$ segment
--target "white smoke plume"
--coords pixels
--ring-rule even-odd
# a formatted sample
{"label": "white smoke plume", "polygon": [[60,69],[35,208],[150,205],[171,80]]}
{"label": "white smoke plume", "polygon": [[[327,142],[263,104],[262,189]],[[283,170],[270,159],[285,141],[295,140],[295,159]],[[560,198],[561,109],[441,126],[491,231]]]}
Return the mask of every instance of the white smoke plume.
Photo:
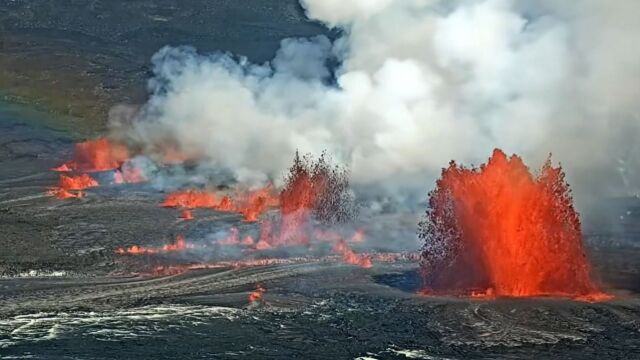
{"label": "white smoke plume", "polygon": [[538,164],[551,152],[569,171],[569,181],[583,192],[603,191],[636,192],[640,175],[638,136],[640,131],[640,42],[635,41],[640,33],[640,2],[631,0],[532,1],[498,0],[300,0],[309,18],[343,30],[335,42],[323,36],[307,39],[285,39],[272,62],[260,65],[223,53],[203,55],[190,48],[163,48],[153,58],[154,77],[150,82],[151,98],[126,126],[119,115],[112,119],[115,134],[142,145],[150,152],[164,144],[173,143],[183,152],[200,154],[214,164],[232,170],[241,180],[252,181],[278,177],[289,165],[295,150],[317,154],[326,149],[333,158],[349,166],[355,184],[383,183],[426,190],[440,171],[450,160],[475,163],[483,162],[495,147],[523,155],[528,162]]}

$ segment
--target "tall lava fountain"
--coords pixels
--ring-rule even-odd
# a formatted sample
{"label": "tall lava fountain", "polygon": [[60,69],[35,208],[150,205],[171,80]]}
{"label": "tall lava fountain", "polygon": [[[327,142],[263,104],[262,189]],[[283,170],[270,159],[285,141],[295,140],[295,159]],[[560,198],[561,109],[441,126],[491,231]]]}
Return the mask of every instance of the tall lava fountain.
{"label": "tall lava fountain", "polygon": [[507,157],[501,150],[495,150],[488,162],[478,168],[466,168],[453,162],[443,171],[436,188],[429,195],[426,217],[420,224],[418,236],[426,242],[423,249],[422,272],[427,287],[433,292],[471,295],[506,296],[586,296],[598,292],[590,276],[590,269],[583,246],[579,217],[573,206],[570,190],[561,167],[553,167],[549,159],[537,175],[533,175],[518,156]]}

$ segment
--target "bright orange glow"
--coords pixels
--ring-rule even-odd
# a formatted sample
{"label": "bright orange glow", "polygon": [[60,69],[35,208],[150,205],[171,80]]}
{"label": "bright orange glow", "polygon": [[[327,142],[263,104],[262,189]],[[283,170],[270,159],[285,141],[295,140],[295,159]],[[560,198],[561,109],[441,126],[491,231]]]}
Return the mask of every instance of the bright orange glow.
{"label": "bright orange glow", "polygon": [[80,198],[84,197],[84,192],[80,191],[88,188],[100,186],[98,182],[90,176],[86,174],[84,174],[77,176],[72,176],[60,175],[58,186],[50,188],[47,194],[51,196],[54,196],[59,199]]}
{"label": "bright orange glow", "polygon": [[256,290],[250,293],[248,297],[249,302],[254,302],[261,301],[263,293],[266,292],[266,289],[260,285],[256,285]]}
{"label": "bright orange glow", "polygon": [[115,250],[116,253],[121,255],[126,254],[134,255],[153,254],[165,253],[174,252],[178,252],[194,248],[192,244],[187,243],[183,236],[178,235],[175,243],[171,244],[167,244],[160,247],[144,247],[136,245],[132,246],[128,248],[119,248]]}
{"label": "bright orange glow", "polygon": [[344,239],[340,239],[335,245],[333,249],[334,252],[341,255],[344,262],[349,264],[356,265],[363,268],[370,268],[373,266],[371,258],[365,255],[360,254],[356,254],[348,245]]}
{"label": "bright orange glow", "polygon": [[52,170],[57,171],[66,171],[75,170],[91,172],[111,170],[119,168],[123,162],[129,159],[129,150],[123,145],[113,143],[104,137],[96,140],[90,140],[76,144],[74,150],[74,159]]}
{"label": "bright orange glow", "polygon": [[194,208],[214,208],[218,203],[215,194],[207,191],[181,191],[169,194],[165,199],[161,206],[166,207],[181,207],[193,209]]}
{"label": "bright orange glow", "polygon": [[73,198],[82,198],[85,196],[84,192],[80,191],[75,192],[71,192],[64,189],[59,188],[55,187],[57,188],[51,188],[47,193],[48,195],[53,196],[61,200]]}
{"label": "bright orange glow", "polygon": [[243,192],[238,192],[233,199],[228,196],[223,196],[220,201],[216,193],[208,191],[180,191],[169,194],[161,205],[165,207],[206,208],[224,212],[233,212],[242,214],[245,222],[254,222],[258,220],[258,217],[269,209],[278,205],[279,201],[277,196],[273,195],[273,191],[271,185],[267,187],[255,190]]}
{"label": "bright orange glow", "polygon": [[90,176],[86,174],[83,174],[78,176],[72,176],[60,175],[59,184],[59,188],[66,190],[82,190],[88,188],[100,186],[98,182]]}
{"label": "bright orange glow", "polygon": [[[257,221],[259,216],[265,212],[270,208],[275,207],[279,205],[279,200],[277,196],[273,195],[273,190],[271,186],[267,186],[267,187],[255,190],[237,194],[235,198],[235,206],[224,203],[224,200],[220,203],[219,210],[225,210],[238,212],[242,214],[246,222],[253,222]],[[230,199],[227,196],[228,202],[231,203]]]}
{"label": "bright orange glow", "polygon": [[281,217],[278,230],[274,232],[274,225],[270,222],[263,222],[260,237],[260,243],[266,243],[272,246],[310,245],[310,231],[312,211],[318,200],[326,191],[328,174],[321,172],[313,173],[313,169],[307,165],[296,155],[293,166],[290,171],[286,186],[281,192],[279,198]]}
{"label": "bright orange glow", "polygon": [[573,297],[600,294],[590,277],[590,269],[583,246],[579,217],[572,204],[572,198],[561,167],[554,168],[548,160],[537,176],[532,175],[521,159],[514,155],[508,158],[501,150],[495,150],[488,163],[478,168],[465,168],[452,162],[443,172],[434,191],[430,193],[428,215],[421,228],[421,237],[426,241],[423,256],[423,276],[433,292],[460,293],[478,297],[568,296]]}
{"label": "bright orange glow", "polygon": [[[339,208],[342,193],[334,191],[345,191],[347,184],[344,177],[346,173],[332,167],[321,157],[316,164],[306,158],[302,161],[297,154],[293,166],[290,170],[284,189],[277,196],[272,186],[249,191],[236,191],[232,196],[204,190],[179,191],[167,195],[161,206],[182,208],[182,218],[187,219],[193,218],[190,209],[203,208],[225,212],[233,212],[242,214],[245,222],[260,222],[260,236],[255,240],[251,235],[241,234],[238,228],[232,227],[225,237],[205,246],[217,245],[244,247],[243,253],[268,250],[281,247],[296,246],[311,247],[311,240],[319,240],[335,243],[334,250],[345,262],[363,267],[372,267],[371,256],[357,255],[346,242],[359,243],[364,241],[364,232],[361,228],[349,238],[325,228],[326,224],[313,217],[315,211],[321,209],[326,217],[335,207],[339,211],[344,209]],[[123,254],[149,253],[149,249],[137,247],[129,251],[119,251]],[[261,215],[270,210],[279,207],[280,212],[276,216],[260,219]],[[316,223],[325,225],[323,229],[317,228]]]}

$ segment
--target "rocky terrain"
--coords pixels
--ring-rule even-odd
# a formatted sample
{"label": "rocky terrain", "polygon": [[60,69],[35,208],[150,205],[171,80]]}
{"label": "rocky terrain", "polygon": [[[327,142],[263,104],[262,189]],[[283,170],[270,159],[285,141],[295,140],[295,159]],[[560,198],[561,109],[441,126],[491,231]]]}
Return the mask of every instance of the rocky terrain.
{"label": "rocky terrain", "polygon": [[57,116],[47,121],[58,128],[69,129],[85,136],[104,129],[109,109],[116,103],[143,103],[145,96],[145,84],[148,77],[150,57],[164,45],[189,45],[205,52],[222,50],[246,56],[259,63],[271,59],[282,38],[298,36],[310,36],[328,32],[323,26],[307,21],[296,0],[272,1],[230,0],[90,1],[85,2],[13,0],[0,2],[0,95],[7,101],[30,104]]}

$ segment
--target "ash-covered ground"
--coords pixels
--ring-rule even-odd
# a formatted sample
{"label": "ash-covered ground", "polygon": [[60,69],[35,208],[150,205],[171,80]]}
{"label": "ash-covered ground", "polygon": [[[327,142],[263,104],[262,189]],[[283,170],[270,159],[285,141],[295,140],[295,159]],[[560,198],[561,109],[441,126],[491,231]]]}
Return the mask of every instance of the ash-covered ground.
{"label": "ash-covered ground", "polygon": [[[588,221],[586,239],[594,271],[606,291],[616,296],[614,300],[598,303],[553,299],[520,299],[480,300],[421,296],[416,262],[405,260],[388,263],[375,262],[372,269],[364,269],[323,258],[292,261],[286,264],[244,267],[224,267],[154,275],[148,272],[159,265],[218,261],[195,254],[189,258],[165,256],[129,257],[115,254],[115,248],[133,245],[160,246],[183,234],[192,237],[234,224],[249,227],[236,215],[197,210],[195,222],[179,221],[176,210],[158,207],[163,194],[148,184],[135,184],[118,187],[103,186],[90,191],[84,199],[58,200],[45,195],[47,186],[55,185],[58,176],[48,169],[68,158],[72,145],[69,135],[41,126],[37,115],[3,104],[0,118],[0,359],[28,358],[39,359],[183,359],[191,358],[212,359],[255,358],[355,359],[634,358],[640,356],[640,236],[637,225],[639,210],[637,199],[608,200],[606,221]],[[373,230],[383,229],[398,239],[374,239],[370,248],[380,251],[419,250],[415,237],[416,215],[380,214],[369,220]],[[266,289],[260,301],[249,302],[248,296],[258,285]]]}

